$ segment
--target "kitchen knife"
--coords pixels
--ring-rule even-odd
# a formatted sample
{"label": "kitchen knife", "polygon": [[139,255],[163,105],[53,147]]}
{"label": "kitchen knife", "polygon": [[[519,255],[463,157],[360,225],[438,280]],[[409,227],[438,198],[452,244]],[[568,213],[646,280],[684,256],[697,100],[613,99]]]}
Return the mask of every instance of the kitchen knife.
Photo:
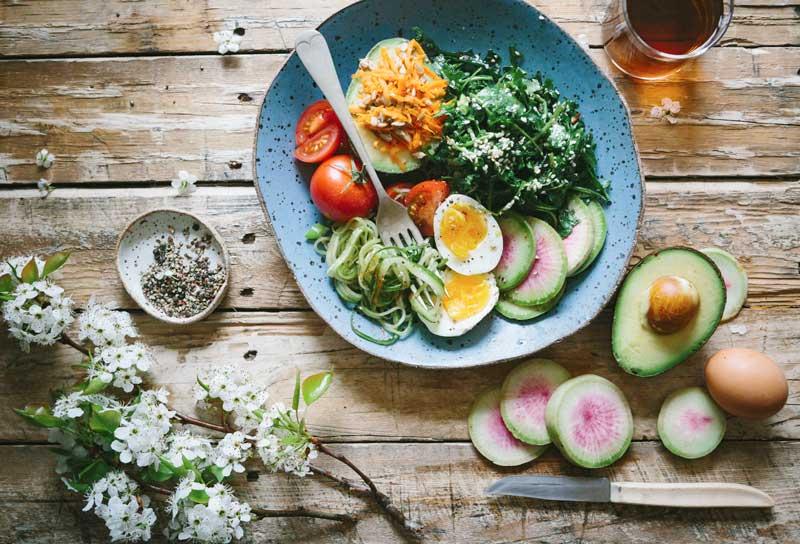
{"label": "kitchen knife", "polygon": [[746,485],[723,483],[655,483],[613,482],[606,478],[566,477],[562,476],[510,476],[497,481],[486,489],[486,494],[516,496],[550,500],[596,502],[607,502],[629,504],[693,508],[716,507],[737,507],[770,508],[775,504],[771,497],[762,491]]}

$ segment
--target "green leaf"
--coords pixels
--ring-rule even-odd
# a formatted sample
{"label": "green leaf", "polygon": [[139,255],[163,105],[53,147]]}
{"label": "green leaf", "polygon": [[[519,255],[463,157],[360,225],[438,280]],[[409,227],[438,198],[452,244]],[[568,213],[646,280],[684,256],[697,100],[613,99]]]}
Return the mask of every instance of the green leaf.
{"label": "green leaf", "polygon": [[207,392],[211,391],[210,390],[209,386],[200,380],[199,375],[196,379],[197,382],[200,387],[202,388]]}
{"label": "green leaf", "polygon": [[294,389],[292,405],[294,411],[297,411],[299,409],[299,405],[301,385],[301,378],[299,368],[296,371],[296,376],[295,389]]}
{"label": "green leaf", "polygon": [[21,273],[21,280],[25,283],[33,283],[39,279],[39,273],[38,268],[35,257],[32,257],[30,261],[25,265]]}
{"label": "green leaf", "polygon": [[214,477],[220,484],[225,478],[223,471],[223,469],[215,465],[213,465],[207,469]]}
{"label": "green leaf", "polygon": [[87,382],[83,382],[82,389],[85,394],[95,394],[100,392],[106,389],[110,384],[103,381],[98,378],[93,378]]}
{"label": "green leaf", "polygon": [[194,489],[189,493],[188,498],[193,502],[199,504],[208,504],[209,498],[208,493],[204,490],[200,490]]}
{"label": "green leaf", "polygon": [[311,405],[324,395],[332,382],[333,375],[331,371],[324,371],[308,377],[302,382],[302,393],[304,401],[306,405]]}
{"label": "green leaf", "polygon": [[72,490],[79,493],[86,493],[90,490],[92,486],[90,484],[82,483],[76,480],[69,480],[64,483]]}
{"label": "green leaf", "polygon": [[103,459],[97,459],[89,464],[78,474],[78,480],[87,484],[91,484],[102,478],[104,476],[112,469]]}
{"label": "green leaf", "polygon": [[163,482],[171,479],[176,474],[172,469],[172,465],[166,462],[162,459],[157,470],[153,465],[148,466],[142,475],[143,479],[150,482]]}
{"label": "green leaf", "polygon": [[38,426],[46,428],[59,428],[65,426],[65,422],[61,419],[52,415],[52,413],[46,407],[40,407],[35,409],[31,408],[25,408],[24,410],[14,409],[15,413],[16,413],[30,422]]}
{"label": "green leaf", "polygon": [[306,240],[310,241],[314,241],[327,234],[330,229],[328,227],[319,223],[315,223],[305,234]]}
{"label": "green leaf", "polygon": [[89,421],[89,427],[91,430],[96,432],[112,434],[119,426],[121,418],[121,414],[119,411],[110,409],[104,410],[97,405],[92,404],[92,412]]}
{"label": "green leaf", "polygon": [[11,274],[5,274],[0,277],[0,293],[7,293],[13,290],[13,286],[14,280]]}
{"label": "green leaf", "polygon": [[46,277],[54,272],[63,266],[66,262],[70,255],[70,252],[58,252],[47,259],[45,263],[43,273],[43,277]]}

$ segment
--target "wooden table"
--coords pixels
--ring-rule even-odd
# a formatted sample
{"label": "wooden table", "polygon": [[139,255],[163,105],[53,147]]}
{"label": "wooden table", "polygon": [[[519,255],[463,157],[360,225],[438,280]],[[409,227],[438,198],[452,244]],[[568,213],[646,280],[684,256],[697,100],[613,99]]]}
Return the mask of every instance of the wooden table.
{"label": "wooden table", "polygon": [[[252,185],[251,153],[256,115],[268,83],[286,57],[298,30],[314,27],[348,0],[265,1],[61,0],[18,2],[3,0],[0,13],[0,256],[72,250],[74,254],[60,282],[83,308],[91,296],[133,310],[145,341],[155,347],[160,364],[152,380],[170,388],[177,406],[191,411],[190,389],[197,370],[222,363],[240,364],[269,385],[274,399],[288,398],[296,366],[305,373],[333,367],[336,383],[311,416],[313,431],[356,460],[411,518],[424,524],[430,541],[653,542],[800,542],[800,405],[800,324],[798,317],[800,279],[800,6],[793,0],[737,0],[734,22],[720,46],[669,80],[641,85],[612,70],[600,46],[599,31],[603,0],[534,0],[540,9],[589,46],[591,55],[614,79],[629,104],[647,177],[647,208],[636,256],[667,245],[718,246],[739,255],[752,281],[747,305],[731,325],[722,325],[702,352],[660,378],[640,379],[621,373],[610,355],[610,311],[606,311],[590,327],[542,354],[565,364],[575,374],[593,372],[608,377],[625,389],[635,413],[635,440],[624,460],[594,474],[648,482],[718,480],[756,485],[776,498],[774,511],[697,511],[489,499],[481,491],[504,472],[486,463],[469,444],[465,422],[469,404],[480,389],[499,382],[513,365],[443,372],[415,370],[374,359],[347,345],[311,312],[285,267]],[[74,378],[75,355],[64,345],[21,355],[3,333],[0,356],[0,542],[51,543],[105,541],[106,533],[57,479],[44,432],[28,427],[10,409],[48,400],[49,391]],[[232,256],[232,287],[220,310],[203,323],[183,328],[168,327],[145,316],[124,293],[114,269],[114,243],[122,227],[137,214],[161,206],[181,207],[207,218],[223,235]],[[674,388],[701,383],[703,361],[716,350],[730,345],[762,349],[782,364],[790,380],[789,404],[766,422],[730,421],[726,441],[706,459],[686,462],[668,453],[657,440],[655,422],[660,402]],[[321,481],[259,474],[255,466],[239,493],[254,505],[276,508],[299,505],[355,513],[363,519],[351,529],[326,521],[266,520],[250,526],[252,541],[389,542],[400,538],[371,505]],[[217,56],[211,32],[238,26],[245,29],[241,55]],[[523,471],[541,474],[584,474],[552,451]],[[180,169],[199,175],[202,187],[189,198],[177,199],[168,183]],[[649,109],[664,97],[680,100],[683,109],[675,126],[649,117]],[[58,157],[53,168],[43,173],[34,164],[34,154],[44,146]],[[34,185],[42,176],[52,181],[57,189],[44,200]]]}

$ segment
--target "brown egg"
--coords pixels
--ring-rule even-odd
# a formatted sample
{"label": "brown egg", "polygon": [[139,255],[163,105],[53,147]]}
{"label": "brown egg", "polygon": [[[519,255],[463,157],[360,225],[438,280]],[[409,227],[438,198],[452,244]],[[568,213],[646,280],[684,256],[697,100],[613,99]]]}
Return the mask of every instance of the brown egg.
{"label": "brown egg", "polygon": [[757,351],[741,348],[731,348],[719,351],[708,360],[705,367],[705,379],[710,394],[723,410],[735,416],[747,419],[764,419],[778,412],[786,403],[788,396],[788,383],[782,370],[771,358]]}

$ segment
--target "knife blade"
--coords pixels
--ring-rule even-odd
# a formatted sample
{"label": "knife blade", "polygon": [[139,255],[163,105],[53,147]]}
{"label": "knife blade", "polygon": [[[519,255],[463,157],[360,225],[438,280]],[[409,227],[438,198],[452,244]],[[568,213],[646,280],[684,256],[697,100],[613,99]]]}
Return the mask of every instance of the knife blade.
{"label": "knife blade", "polygon": [[613,482],[606,478],[551,476],[510,476],[499,480],[485,490],[488,495],[505,495],[550,500],[592,502],[611,502],[615,503],[692,508],[713,507],[735,507],[770,508],[775,505],[773,499],[761,490],[745,485],[713,482],[705,483],[659,483]]}
{"label": "knife blade", "polygon": [[509,476],[501,479],[489,486],[485,492],[491,495],[505,495],[550,500],[598,502],[610,502],[610,481],[606,478],[572,477],[559,476]]}

